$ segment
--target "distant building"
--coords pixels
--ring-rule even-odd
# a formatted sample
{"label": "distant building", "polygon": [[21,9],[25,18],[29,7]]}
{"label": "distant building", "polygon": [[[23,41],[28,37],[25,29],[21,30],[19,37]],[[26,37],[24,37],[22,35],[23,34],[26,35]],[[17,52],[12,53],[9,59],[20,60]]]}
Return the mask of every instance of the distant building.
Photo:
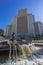
{"label": "distant building", "polygon": [[41,30],[43,36],[43,23],[41,23]]}
{"label": "distant building", "polygon": [[14,16],[12,19],[12,34],[14,31],[16,35],[17,33],[17,16]]}
{"label": "distant building", "polygon": [[6,28],[4,31],[4,36],[6,36]]}
{"label": "distant building", "polygon": [[27,15],[27,20],[28,24],[27,22],[28,26],[28,33],[30,36],[34,36],[35,34],[34,28],[34,24],[35,20],[34,15],[30,14]]}
{"label": "distant building", "polygon": [[6,30],[6,36],[10,36],[12,32],[12,25],[7,25]]}
{"label": "distant building", "polygon": [[27,34],[31,36],[34,36],[35,32],[34,34],[34,21],[35,23],[34,15],[30,14],[27,13],[27,9],[19,9],[18,11],[18,15],[13,17],[12,20],[12,32],[15,32],[17,34]]}
{"label": "distant building", "polygon": [[35,22],[34,25],[35,35],[42,35],[43,30],[42,25],[43,24],[39,21]]}
{"label": "distant building", "polygon": [[4,30],[2,29],[0,29],[0,35],[4,35]]}

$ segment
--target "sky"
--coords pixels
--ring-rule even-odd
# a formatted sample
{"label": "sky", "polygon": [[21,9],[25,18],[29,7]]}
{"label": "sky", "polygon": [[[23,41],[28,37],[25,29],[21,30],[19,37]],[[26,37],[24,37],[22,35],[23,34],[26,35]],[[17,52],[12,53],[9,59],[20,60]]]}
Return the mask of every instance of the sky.
{"label": "sky", "polygon": [[12,20],[12,17],[17,15],[17,10],[21,8],[27,8],[28,12],[29,13],[33,13],[31,14],[35,15],[35,20],[37,21],[41,21],[43,24],[43,0],[0,0],[0,28],[2,29],[6,29],[6,25],[11,24]]}

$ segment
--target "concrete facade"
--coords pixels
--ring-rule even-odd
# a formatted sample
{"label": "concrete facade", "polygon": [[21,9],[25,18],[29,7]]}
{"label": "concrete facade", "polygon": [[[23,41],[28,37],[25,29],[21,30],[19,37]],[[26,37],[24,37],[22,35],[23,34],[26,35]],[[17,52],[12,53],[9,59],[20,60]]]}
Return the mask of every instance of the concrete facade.
{"label": "concrete facade", "polygon": [[43,36],[43,23],[41,23],[41,30]]}
{"label": "concrete facade", "polygon": [[36,35],[35,34],[34,29],[34,24],[35,20],[34,15],[30,14],[27,15],[27,19],[28,23],[27,21],[28,25],[28,34],[32,36]]}
{"label": "concrete facade", "polygon": [[27,9],[22,9],[18,10],[17,23],[17,33],[20,34],[27,34],[28,33],[28,29],[27,20]]}
{"label": "concrete facade", "polygon": [[16,35],[17,33],[17,16],[14,16],[12,19],[12,34],[14,31]]}
{"label": "concrete facade", "polygon": [[18,12],[18,16],[22,16],[27,15],[27,9],[26,8],[24,9],[19,9]]}
{"label": "concrete facade", "polygon": [[42,23],[38,21],[34,23],[34,25],[35,35],[42,35]]}
{"label": "concrete facade", "polygon": [[23,33],[27,34],[28,33],[28,29],[27,20],[27,16],[21,16],[17,18],[17,33],[22,33],[25,34]]}

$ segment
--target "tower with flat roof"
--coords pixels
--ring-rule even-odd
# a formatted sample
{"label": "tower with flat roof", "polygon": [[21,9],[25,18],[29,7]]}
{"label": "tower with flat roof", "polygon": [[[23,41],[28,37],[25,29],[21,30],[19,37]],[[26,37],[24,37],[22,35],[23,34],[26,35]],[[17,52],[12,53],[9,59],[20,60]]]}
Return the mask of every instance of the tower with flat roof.
{"label": "tower with flat roof", "polygon": [[34,35],[34,24],[33,24],[35,20],[34,17],[34,15],[30,14],[29,15],[26,8],[22,9],[19,9],[18,12],[17,16],[14,16],[12,20],[12,31],[13,31],[17,34],[23,34]]}

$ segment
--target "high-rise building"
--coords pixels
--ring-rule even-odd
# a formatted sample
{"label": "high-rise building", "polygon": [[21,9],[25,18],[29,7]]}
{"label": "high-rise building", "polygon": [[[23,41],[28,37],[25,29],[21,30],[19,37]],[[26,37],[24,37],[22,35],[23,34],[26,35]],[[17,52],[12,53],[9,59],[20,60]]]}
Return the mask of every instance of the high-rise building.
{"label": "high-rise building", "polygon": [[42,27],[42,23],[39,21],[35,22],[34,25],[35,35],[42,35],[42,30],[43,32]]}
{"label": "high-rise building", "polygon": [[28,34],[32,36],[36,35],[35,34],[34,29],[34,24],[35,20],[34,15],[30,14],[27,15],[27,19],[28,29]]}
{"label": "high-rise building", "polygon": [[27,18],[27,9],[22,9],[18,10],[17,23],[17,33],[20,34],[27,34],[28,33],[28,29]]}
{"label": "high-rise building", "polygon": [[35,34],[34,31],[34,24],[35,18],[34,20],[34,15],[30,14],[27,13],[27,9],[19,9],[18,11],[18,15],[13,17],[12,22],[12,32],[15,32],[17,34],[27,34],[31,36]]}
{"label": "high-rise building", "polygon": [[41,23],[41,30],[43,36],[43,23]]}
{"label": "high-rise building", "polygon": [[12,34],[14,31],[16,35],[17,33],[17,16],[14,16],[12,19]]}

